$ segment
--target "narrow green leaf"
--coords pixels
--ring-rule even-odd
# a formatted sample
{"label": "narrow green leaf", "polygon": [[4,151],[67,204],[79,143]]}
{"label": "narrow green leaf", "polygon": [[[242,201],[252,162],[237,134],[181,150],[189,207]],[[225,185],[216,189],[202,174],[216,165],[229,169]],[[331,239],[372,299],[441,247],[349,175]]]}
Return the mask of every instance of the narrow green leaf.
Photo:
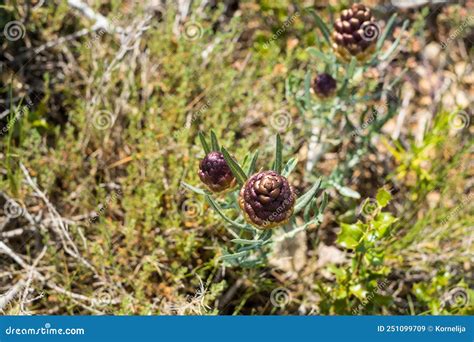
{"label": "narrow green leaf", "polygon": [[237,181],[240,185],[243,185],[247,179],[247,175],[245,173],[239,165],[230,155],[224,147],[222,147],[222,153],[228,165]]}
{"label": "narrow green leaf", "polygon": [[294,214],[296,214],[306,207],[310,202],[317,192],[320,187],[321,183],[321,178],[319,178],[311,188],[303,195],[299,198],[297,199],[295,207]]}
{"label": "narrow green leaf", "polygon": [[205,195],[205,198],[213,209],[217,212],[219,216],[220,216],[228,223],[234,226],[244,230],[251,231],[253,232],[253,229],[250,228],[243,224],[241,224],[231,219],[225,215],[219,205],[213,198],[208,195]]}
{"label": "narrow green leaf", "polygon": [[322,196],[323,196],[321,203],[319,207],[319,213],[322,214],[326,208],[328,203],[329,198],[327,193],[325,191]]}
{"label": "narrow green leaf", "polygon": [[296,166],[298,162],[297,158],[291,158],[287,163],[283,169],[282,174],[282,176],[287,177],[289,176]]}
{"label": "narrow green leaf", "polygon": [[401,31],[399,35],[390,48],[385,54],[380,57],[380,60],[385,60],[397,49],[401,39],[403,35],[403,33],[406,29],[409,23],[409,21],[407,18],[402,25]]}
{"label": "narrow green leaf", "polygon": [[195,187],[185,182],[181,182],[182,186],[183,186],[188,189],[198,194],[202,195],[206,195],[208,194],[204,190],[197,187]]}
{"label": "narrow green leaf", "polygon": [[316,202],[316,198],[313,198],[311,201],[311,203],[305,207],[303,217],[305,222],[311,221],[310,220],[310,218],[311,210],[315,204]]}
{"label": "narrow green leaf", "polygon": [[238,239],[233,239],[230,241],[237,244],[252,245],[257,245],[262,243],[262,241],[260,240],[256,240]]}
{"label": "narrow green leaf", "polygon": [[221,258],[221,260],[226,261],[231,261],[248,255],[249,253],[248,251],[244,251],[242,252],[231,254],[223,255]]}
{"label": "narrow green leaf", "polygon": [[207,156],[211,151],[209,146],[203,133],[201,132],[199,132],[198,135],[203,148]]}
{"label": "narrow green leaf", "polygon": [[220,151],[220,149],[217,138],[213,130],[212,129],[210,134],[211,136],[211,146],[213,151]]}
{"label": "narrow green leaf", "polygon": [[239,228],[243,229],[247,228],[242,224],[239,224],[239,223],[231,219],[224,214],[221,207],[219,205],[213,198],[208,195],[206,195],[205,198],[213,209],[217,212],[219,216],[220,216],[228,223]]}
{"label": "narrow green leaf", "polygon": [[357,64],[357,59],[354,57],[352,57],[347,70],[346,79],[351,80],[353,77]]}
{"label": "narrow green leaf", "polygon": [[376,45],[376,49],[377,51],[381,49],[383,45],[384,42],[392,30],[392,29],[394,26],[395,20],[397,16],[397,13],[394,13],[390,18],[388,22],[387,23],[386,27],[382,34],[378,40]]}
{"label": "narrow green leaf", "polygon": [[316,12],[314,9],[310,8],[306,9],[313,15],[316,24],[321,31],[327,43],[330,43],[330,32],[328,28],[324,22]]}
{"label": "narrow green leaf", "polygon": [[249,177],[255,172],[256,168],[256,164],[258,157],[259,153],[258,149],[254,154],[252,158],[251,162],[247,170],[247,176]]}
{"label": "narrow green leaf", "polygon": [[321,51],[320,50],[313,47],[309,47],[308,49],[307,47],[307,52],[317,58],[323,61],[328,64],[332,64],[333,62],[331,58],[326,54]]}
{"label": "narrow green leaf", "polygon": [[281,174],[282,168],[282,145],[281,138],[279,134],[277,134],[276,137],[275,157],[274,166],[274,170],[279,174]]}

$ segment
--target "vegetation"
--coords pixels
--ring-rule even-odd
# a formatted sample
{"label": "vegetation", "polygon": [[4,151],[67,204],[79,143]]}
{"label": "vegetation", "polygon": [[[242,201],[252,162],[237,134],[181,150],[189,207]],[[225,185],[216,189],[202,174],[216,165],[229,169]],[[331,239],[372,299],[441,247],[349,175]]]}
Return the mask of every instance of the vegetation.
{"label": "vegetation", "polygon": [[[310,6],[306,1],[231,0],[215,2],[190,2],[189,9],[171,2],[98,0],[52,1],[8,0],[0,6],[0,95],[0,311],[4,314],[246,314],[289,314],[293,315],[360,314],[474,314],[473,268],[472,151],[473,43],[474,9],[469,2],[425,4],[408,8],[396,6],[389,1],[365,1],[375,20],[367,20],[377,37],[348,56],[340,56],[342,42],[334,48],[334,24],[352,1],[331,1]],[[289,221],[264,230],[246,217],[237,196],[251,174],[269,170],[282,174],[294,190],[295,198]],[[236,179],[234,187],[214,194],[198,175],[201,160],[211,151],[220,151]]]}

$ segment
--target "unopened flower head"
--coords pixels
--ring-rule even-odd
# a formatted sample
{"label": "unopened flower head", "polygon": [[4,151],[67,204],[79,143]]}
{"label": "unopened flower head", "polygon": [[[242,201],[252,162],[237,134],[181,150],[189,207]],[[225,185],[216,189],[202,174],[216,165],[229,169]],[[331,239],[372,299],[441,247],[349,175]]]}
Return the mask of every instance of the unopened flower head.
{"label": "unopened flower head", "polygon": [[313,88],[315,92],[316,95],[321,98],[328,98],[334,96],[336,92],[337,84],[335,79],[330,75],[326,73],[321,73],[316,76],[313,83]]}
{"label": "unopened flower head", "polygon": [[199,168],[198,174],[201,180],[211,191],[216,192],[220,192],[230,188],[235,185],[235,178],[232,173],[227,163],[224,158],[222,153],[214,151],[208,154],[201,160]]}
{"label": "unopened flower head", "polygon": [[353,4],[351,8],[343,10],[339,19],[335,20],[334,31],[332,35],[333,41],[333,47],[339,57],[344,60],[349,61],[353,55],[360,61],[364,61],[373,53],[375,44],[380,34],[380,29],[371,13],[371,10],[362,4]]}
{"label": "unopened flower head", "polygon": [[240,191],[239,200],[239,204],[247,221],[261,229],[266,229],[271,228],[285,224],[293,214],[294,206],[296,198],[294,190],[289,184],[286,178],[273,171],[264,171],[253,175],[249,178]]}

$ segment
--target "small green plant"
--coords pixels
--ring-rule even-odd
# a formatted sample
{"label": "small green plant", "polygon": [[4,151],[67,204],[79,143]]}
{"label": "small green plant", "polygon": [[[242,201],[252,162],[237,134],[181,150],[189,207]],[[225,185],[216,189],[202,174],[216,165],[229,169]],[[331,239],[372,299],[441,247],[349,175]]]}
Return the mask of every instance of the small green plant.
{"label": "small green plant", "polygon": [[[253,267],[265,264],[274,243],[294,236],[298,233],[322,222],[323,212],[328,202],[328,196],[324,192],[320,197],[321,182],[320,178],[305,194],[297,198],[297,192],[289,183],[287,179],[297,164],[297,160],[292,158],[283,164],[282,152],[283,148],[281,138],[277,134],[274,156],[274,160],[271,170],[256,172],[257,168],[258,151],[246,155],[241,166],[218,141],[216,135],[211,131],[211,145],[201,132],[199,136],[206,156],[200,163],[199,177],[206,184],[208,191],[185,183],[185,187],[203,196],[220,217],[233,238],[231,241],[234,246],[224,248],[225,253],[222,259],[226,265],[248,267]],[[225,199],[215,199],[213,193],[219,193],[225,190]],[[298,225],[296,221],[296,215],[301,213],[303,218],[303,224]],[[283,232],[278,235],[274,234],[275,227],[282,227]]]}
{"label": "small green plant", "polygon": [[336,281],[330,285],[322,285],[318,286],[323,299],[320,305],[321,311],[332,314],[340,314],[349,312],[353,314],[364,313],[373,313],[372,309],[380,304],[386,304],[391,299],[383,295],[383,291],[389,284],[388,276],[390,269],[384,265],[384,260],[386,245],[390,238],[392,225],[398,220],[392,214],[383,210],[392,198],[390,192],[383,188],[378,191],[375,199],[370,198],[365,200],[359,208],[359,214],[364,217],[364,221],[360,220],[354,223],[341,223],[341,228],[337,241],[342,247],[353,251],[351,266],[345,269],[331,265],[328,269],[334,276]]}

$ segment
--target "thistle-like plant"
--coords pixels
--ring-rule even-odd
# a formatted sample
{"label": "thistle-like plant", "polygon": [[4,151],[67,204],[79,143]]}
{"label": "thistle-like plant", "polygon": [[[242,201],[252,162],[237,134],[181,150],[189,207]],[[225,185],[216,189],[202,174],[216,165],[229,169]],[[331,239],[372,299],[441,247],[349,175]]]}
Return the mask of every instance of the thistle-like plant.
{"label": "thistle-like plant", "polygon": [[[372,146],[372,138],[379,133],[384,124],[397,113],[399,102],[396,93],[396,87],[406,70],[394,77],[383,77],[390,81],[381,86],[378,81],[364,78],[365,73],[371,68],[377,67],[380,62],[388,63],[389,59],[393,57],[400,43],[401,38],[408,25],[408,19],[403,22],[399,35],[386,51],[383,46],[395,26],[397,15],[393,14],[382,31],[368,7],[360,4],[355,4],[343,11],[333,24],[333,28],[328,27],[313,8],[306,9],[313,16],[321,34],[317,36],[316,45],[307,49],[308,53],[316,62],[303,79],[291,74],[286,84],[288,100],[294,102],[304,122],[305,136],[309,137],[309,150],[306,167],[306,172],[311,172],[320,159],[329,151],[345,141],[348,146],[347,154],[338,164],[326,181],[326,185],[335,187],[342,195],[355,198],[361,198],[358,193],[344,186],[344,180],[350,178],[350,173]],[[383,103],[382,108],[375,103]],[[347,144],[350,139],[352,143]]]}
{"label": "thistle-like plant", "polygon": [[[218,215],[231,236],[233,245],[224,247],[225,254],[221,257],[225,264],[231,266],[254,267],[265,264],[274,244],[285,239],[294,237],[298,233],[322,222],[324,210],[328,202],[328,195],[321,190],[321,179],[317,180],[311,188],[301,196],[297,196],[297,191],[291,186],[288,177],[297,165],[297,158],[292,158],[283,164],[282,152],[283,148],[280,136],[276,135],[276,140],[273,166],[269,169],[257,171],[258,151],[246,155],[241,165],[224,147],[219,145],[216,135],[211,131],[210,145],[204,134],[200,133],[199,137],[206,156],[200,163],[199,176],[206,186],[207,190],[184,183],[185,187],[205,197],[205,199]],[[238,187],[229,186],[221,196],[226,198],[216,198],[213,186],[209,184],[209,179],[220,180],[215,183],[231,185],[234,177]],[[204,167],[208,165],[209,156],[211,156],[213,169],[212,174],[221,175],[215,178],[202,176]],[[297,224],[296,216],[301,214],[301,223]],[[231,171],[233,177],[227,176],[227,168]]]}

